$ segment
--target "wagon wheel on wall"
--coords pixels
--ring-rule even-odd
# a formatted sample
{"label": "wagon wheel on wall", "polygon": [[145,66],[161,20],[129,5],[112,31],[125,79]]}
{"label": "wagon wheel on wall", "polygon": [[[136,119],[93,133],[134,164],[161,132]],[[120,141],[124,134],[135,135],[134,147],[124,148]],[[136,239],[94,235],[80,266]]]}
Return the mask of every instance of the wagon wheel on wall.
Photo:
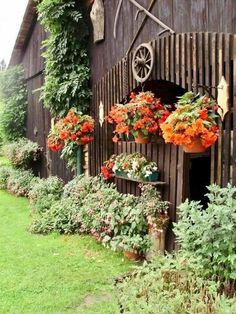
{"label": "wagon wheel on wall", "polygon": [[151,45],[149,44],[144,43],[137,47],[137,48],[134,53],[132,63],[132,69],[134,77],[138,82],[142,83],[146,81],[150,76],[153,69],[154,63],[154,51]]}

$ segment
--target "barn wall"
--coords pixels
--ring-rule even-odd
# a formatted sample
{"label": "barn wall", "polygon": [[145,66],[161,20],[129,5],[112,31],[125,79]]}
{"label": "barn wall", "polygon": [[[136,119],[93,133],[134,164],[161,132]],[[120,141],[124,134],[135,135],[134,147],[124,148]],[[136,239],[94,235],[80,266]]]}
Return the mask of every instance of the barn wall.
{"label": "barn wall", "polygon": [[[156,0],[152,12],[153,14],[177,33],[188,32],[215,32],[234,33],[236,30],[236,0]],[[117,7],[119,0],[104,0],[105,10],[105,41],[91,46],[92,72],[92,79],[94,83],[101,79],[104,74],[115,64],[124,57],[144,17],[143,13],[139,14],[137,21],[135,21],[135,17],[137,9],[130,1],[126,0],[123,2],[118,22],[117,33],[117,39],[113,38],[113,28]],[[164,29],[160,27],[154,22],[149,17],[139,36],[135,43],[134,47],[144,42],[148,42],[157,38],[157,34]],[[151,1],[143,0],[136,1],[147,8]]]}
{"label": "barn wall", "polygon": [[[204,93],[203,85],[211,87],[209,91],[213,98],[217,96],[217,87],[221,77],[225,77],[230,86],[230,98],[229,102],[230,110],[222,124],[220,122],[221,134],[217,143],[203,155],[210,158],[211,165],[209,170],[212,184],[214,182],[225,186],[229,181],[236,185],[236,112],[235,108],[236,82],[236,35],[219,33],[186,33],[170,35],[166,35],[149,43],[155,48],[154,67],[149,81],[158,84],[165,82],[171,82],[184,89]],[[130,53],[127,61],[123,59],[110,69],[98,83],[93,86],[93,96],[92,113],[96,119],[96,125],[95,140],[90,146],[91,157],[90,162],[91,173],[95,175],[99,173],[102,162],[108,159],[112,153],[131,153],[138,151],[142,153],[158,164],[161,175],[161,181],[165,182],[164,187],[160,186],[163,198],[171,203],[169,213],[172,221],[176,221],[176,208],[189,194],[190,163],[193,156],[184,153],[182,148],[159,141],[145,145],[136,144],[132,142],[124,141],[117,144],[112,144],[112,129],[105,122],[101,128],[98,121],[100,101],[104,104],[105,114],[108,114],[112,104],[119,102],[127,96],[127,92],[136,89],[138,85],[133,76],[131,67],[132,53]],[[121,179],[116,179],[118,189],[124,193],[138,193],[137,184]],[[173,249],[174,245],[173,233],[169,232],[167,249]],[[128,81],[125,85],[124,73],[127,73]],[[201,164],[198,172],[202,172]],[[143,87],[148,90],[148,86]]]}
{"label": "barn wall", "polygon": [[47,136],[50,129],[51,119],[49,111],[43,107],[43,103],[39,100],[40,96],[40,91],[35,91],[43,85],[43,71],[44,67],[43,58],[41,57],[42,49],[41,50],[42,41],[47,37],[45,32],[38,22],[32,26],[31,34],[29,34],[29,40],[27,44],[22,57],[22,61],[25,71],[25,77],[27,86],[28,96],[27,125],[27,137],[33,141],[37,141],[39,145],[43,147],[43,158],[39,173],[41,177],[46,177],[50,174],[59,176],[65,181],[72,179],[72,173],[67,170],[65,162],[61,160],[58,154],[51,153],[47,148]]}

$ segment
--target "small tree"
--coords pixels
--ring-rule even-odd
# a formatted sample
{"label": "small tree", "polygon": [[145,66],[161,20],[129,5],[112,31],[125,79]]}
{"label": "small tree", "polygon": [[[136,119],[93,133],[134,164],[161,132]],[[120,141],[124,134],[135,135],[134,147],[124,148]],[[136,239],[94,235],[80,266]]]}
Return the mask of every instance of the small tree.
{"label": "small tree", "polygon": [[10,141],[15,140],[25,135],[25,126],[27,103],[27,92],[26,87],[24,81],[24,72],[22,66],[18,65],[19,66],[12,67],[4,71],[0,71],[0,108],[1,112],[0,119],[0,127],[2,131],[3,136],[5,140]]}

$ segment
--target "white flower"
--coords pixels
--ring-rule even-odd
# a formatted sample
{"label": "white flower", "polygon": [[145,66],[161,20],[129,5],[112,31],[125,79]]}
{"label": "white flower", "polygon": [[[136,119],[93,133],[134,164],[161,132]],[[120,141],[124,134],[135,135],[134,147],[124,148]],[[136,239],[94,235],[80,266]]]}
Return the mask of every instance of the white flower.
{"label": "white flower", "polygon": [[116,164],[115,163],[112,169],[113,172],[115,172],[118,168]]}
{"label": "white flower", "polygon": [[145,177],[147,177],[152,174],[152,171],[148,171],[148,169],[145,173]]}
{"label": "white flower", "polygon": [[132,160],[132,168],[135,172],[138,168],[138,162],[134,160],[133,162]]}

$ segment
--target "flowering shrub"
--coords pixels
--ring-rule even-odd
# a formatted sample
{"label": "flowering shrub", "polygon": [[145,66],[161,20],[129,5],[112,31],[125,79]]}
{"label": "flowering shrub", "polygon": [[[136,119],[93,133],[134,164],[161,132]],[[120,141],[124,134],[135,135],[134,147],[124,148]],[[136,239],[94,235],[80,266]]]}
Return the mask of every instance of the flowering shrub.
{"label": "flowering shrub", "polygon": [[131,134],[135,137],[141,134],[144,138],[148,139],[149,135],[153,134],[154,135],[160,133],[160,124],[169,116],[170,112],[168,106],[162,104],[160,100],[155,98],[153,93],[149,92],[142,92],[138,94],[131,93],[130,98],[130,102],[124,105],[122,104],[118,104],[114,105],[105,120],[112,124],[117,124],[114,131],[115,135],[112,141],[117,142],[124,135],[129,136],[127,135]]}
{"label": "flowering shrub", "polygon": [[166,228],[169,222],[168,210],[169,206],[170,203],[166,201],[162,201],[160,192],[158,191],[150,185],[140,185],[140,186],[142,193],[140,199],[139,205],[142,209],[143,207],[143,212],[145,216],[148,223],[149,228],[153,231],[151,232],[156,232],[159,230],[163,230],[161,229]]}
{"label": "flowering shrub", "polygon": [[7,180],[7,190],[11,193],[15,194],[17,196],[23,196],[28,197],[29,193],[33,187],[38,181],[39,180],[38,178],[34,176],[32,172],[27,170],[15,170],[15,169],[11,171],[9,176]]}
{"label": "flowering shrub", "polygon": [[13,170],[12,167],[3,165],[4,166],[0,166],[0,189],[6,189],[7,187],[7,181],[10,175]]}
{"label": "flowering shrub", "polygon": [[127,177],[132,178],[139,180],[146,181],[150,181],[150,175],[157,172],[158,168],[156,163],[148,161],[141,153],[136,152],[132,154],[127,155],[125,154],[121,154],[117,156],[113,155],[109,160],[104,162],[103,166],[101,167],[101,171],[104,178],[106,180],[110,179],[115,173],[121,172],[127,175]]}
{"label": "flowering shrub", "polygon": [[177,104],[176,110],[167,118],[165,122],[161,124],[161,128],[163,132],[163,136],[166,142],[175,144],[176,145],[185,145],[189,147],[193,146],[194,140],[199,137],[202,145],[206,148],[210,146],[216,141],[219,134],[219,130],[217,126],[216,120],[218,116],[216,114],[218,107],[214,101],[206,96],[201,97],[197,97],[191,92],[187,92],[180,98]]}
{"label": "flowering shrub", "polygon": [[53,203],[59,200],[61,197],[63,190],[63,181],[57,177],[56,176],[52,176],[46,179],[40,179],[37,184],[35,184],[29,194],[29,197],[31,205],[34,211],[40,213],[49,210]]}
{"label": "flowering shrub", "polygon": [[83,115],[75,110],[71,109],[65,118],[59,120],[52,128],[48,136],[48,145],[49,149],[55,152],[62,150],[62,159],[64,156],[67,160],[69,165],[73,168],[75,167],[75,158],[78,145],[84,145],[94,140],[92,134],[94,130],[94,121],[91,117],[87,115]]}
{"label": "flowering shrub", "polygon": [[[143,197],[139,197],[119,193],[113,184],[105,184],[103,180],[99,177],[90,177],[78,176],[64,187],[64,192],[61,199],[52,202],[46,210],[38,210],[33,212],[34,216],[33,222],[30,228],[31,232],[42,233],[48,233],[54,231],[58,231],[61,233],[72,233],[91,234],[106,247],[110,247],[115,250],[124,250],[137,251],[144,254],[150,247],[151,243],[148,233],[148,223],[146,217],[147,215],[143,208],[150,208],[150,199]],[[42,200],[42,205],[47,204],[46,200],[52,192],[46,189],[43,194],[36,186],[30,194],[30,199],[34,194],[37,201],[37,194],[45,195],[45,201],[39,197],[37,206],[41,205],[40,200]],[[148,191],[152,197],[153,203],[155,196],[155,188],[150,186]],[[157,198],[154,207],[160,207],[160,199]],[[41,181],[41,188],[45,185],[45,181]],[[36,201],[33,202],[33,209],[37,205]]]}
{"label": "flowering shrub", "polygon": [[37,143],[25,138],[23,138],[15,142],[11,143],[4,146],[3,149],[4,155],[5,155],[7,159],[9,159],[12,165],[19,168],[28,169],[32,167],[33,163],[39,160],[40,160],[42,149]]}

